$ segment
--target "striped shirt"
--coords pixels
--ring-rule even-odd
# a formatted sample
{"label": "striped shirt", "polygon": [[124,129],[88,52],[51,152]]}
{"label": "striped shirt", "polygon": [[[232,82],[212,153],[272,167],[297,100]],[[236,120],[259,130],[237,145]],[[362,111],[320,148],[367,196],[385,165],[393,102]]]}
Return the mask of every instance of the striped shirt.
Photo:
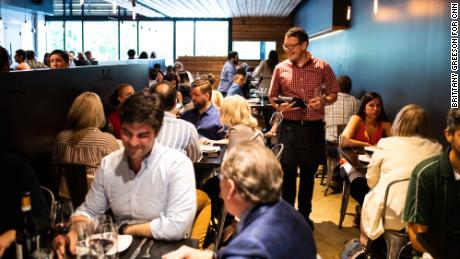
{"label": "striped shirt", "polygon": [[[310,58],[308,62],[301,67],[299,67],[287,59],[276,66],[273,75],[271,85],[269,92],[269,97],[276,97],[280,95],[284,96],[301,98],[304,102],[308,102],[312,98],[320,94],[325,95],[338,92],[338,84],[331,68],[326,62],[316,58]],[[284,118],[297,121],[304,120],[313,121],[322,120],[324,117],[324,110],[315,110],[310,108],[306,108],[293,111],[283,112]],[[310,56],[309,52],[306,53]]]}
{"label": "striped shirt", "polygon": [[[117,141],[114,136],[108,133],[101,132],[98,128],[92,127],[87,129],[87,134],[76,144],[71,143],[72,130],[65,130],[59,133],[56,140],[53,156],[53,164],[59,164],[64,163],[81,164],[86,166],[86,171],[88,179],[88,183],[90,184],[101,162],[102,158],[120,148]],[[61,195],[66,195],[68,192],[64,183],[66,179],[61,179],[60,191]]]}
{"label": "striped shirt", "polygon": [[157,137],[157,141],[163,145],[172,148],[176,149],[187,155],[190,159],[194,162],[198,161],[201,155],[198,140],[198,133],[194,125],[184,120],[178,119],[172,114],[166,111],[163,121],[163,125]]}
{"label": "striped shirt", "polygon": [[326,140],[333,142],[338,141],[337,125],[346,125],[350,117],[358,111],[359,101],[353,96],[349,94],[339,92],[337,96],[337,100],[331,105],[325,106]]}

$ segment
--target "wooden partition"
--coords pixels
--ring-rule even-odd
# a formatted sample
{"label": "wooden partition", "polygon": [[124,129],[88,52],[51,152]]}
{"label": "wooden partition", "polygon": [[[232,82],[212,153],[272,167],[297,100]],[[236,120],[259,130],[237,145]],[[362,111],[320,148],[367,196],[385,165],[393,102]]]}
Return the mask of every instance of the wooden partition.
{"label": "wooden partition", "polygon": [[0,116],[2,120],[2,127],[0,127],[0,135],[3,136],[0,152],[12,153],[27,158],[31,163],[40,179],[44,174],[46,175],[55,138],[59,132],[63,129],[67,112],[75,97],[85,91],[92,91],[98,94],[105,105],[106,110],[110,109],[107,98],[118,84],[126,82],[132,84],[138,92],[148,85],[147,75],[148,71],[146,64],[132,64],[130,65],[96,66],[90,66],[56,70],[42,70],[4,73],[0,73],[0,84],[2,88],[0,92]]}
{"label": "wooden partition", "polygon": [[276,41],[276,50],[282,61],[287,58],[282,47],[284,36],[288,29],[292,27],[294,23],[293,17],[282,18],[278,17],[269,17],[265,18],[236,18],[232,20],[232,40],[237,41]]}
{"label": "wooden partition", "polygon": [[227,57],[220,57],[198,56],[181,56],[176,60],[182,63],[187,71],[188,71],[195,77],[196,73],[204,74],[211,73],[215,75],[218,83],[220,79],[220,74],[223,66],[226,61]]}

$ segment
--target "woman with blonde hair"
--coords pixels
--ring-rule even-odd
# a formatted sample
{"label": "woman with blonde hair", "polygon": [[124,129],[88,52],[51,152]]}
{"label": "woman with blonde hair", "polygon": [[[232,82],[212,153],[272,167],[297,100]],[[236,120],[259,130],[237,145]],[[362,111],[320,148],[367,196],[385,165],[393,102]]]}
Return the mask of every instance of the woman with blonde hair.
{"label": "woman with blonde hair", "polygon": [[[389,193],[387,204],[383,204],[386,188],[392,181],[410,178],[412,171],[417,164],[426,159],[442,152],[442,146],[437,142],[428,138],[428,131],[429,125],[424,111],[420,106],[413,104],[409,104],[402,108],[398,113],[394,121],[392,128],[392,137],[383,138],[378,142],[377,147],[368,166],[366,177],[368,186],[373,189],[365,196],[362,210],[361,219],[361,240],[363,244],[367,243],[367,237],[374,240],[383,234],[384,230],[401,230],[405,227],[402,217],[404,209],[408,185],[408,181],[398,183],[392,186]],[[387,207],[385,221],[383,226],[381,217],[382,211],[385,206]]]}
{"label": "woman with blonde hair", "polygon": [[227,135],[228,139],[228,146],[227,151],[228,151],[240,142],[249,141],[247,140],[256,141],[263,144],[263,135],[260,130],[257,129],[257,121],[251,114],[251,110],[246,100],[240,96],[235,95],[233,96],[229,96],[224,99],[221,109],[221,118],[220,116],[221,123],[229,128]]}
{"label": "woman with blonde hair", "polygon": [[[72,104],[68,112],[65,127],[65,129],[58,134],[55,145],[53,155],[53,164],[59,164],[68,163],[85,165],[89,184],[92,180],[99,165],[103,157],[119,148],[117,141],[111,134],[102,132],[100,128],[105,124],[105,120],[103,108],[100,98],[96,93],[90,92],[84,92],[77,97]],[[68,196],[66,178],[62,178],[60,186],[60,194],[65,197]]]}

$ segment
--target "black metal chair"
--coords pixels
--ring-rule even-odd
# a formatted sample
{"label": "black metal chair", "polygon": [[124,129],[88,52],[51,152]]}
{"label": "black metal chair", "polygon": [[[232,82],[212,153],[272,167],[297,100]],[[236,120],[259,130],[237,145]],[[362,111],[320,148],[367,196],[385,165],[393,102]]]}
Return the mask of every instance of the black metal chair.
{"label": "black metal chair", "polygon": [[281,158],[282,153],[284,149],[284,144],[280,143],[277,144],[271,148],[271,150],[275,156],[277,160],[280,160]]}
{"label": "black metal chair", "polygon": [[[86,166],[81,164],[60,164],[56,166],[58,172],[58,176],[64,176],[66,180],[66,185],[67,185],[70,197],[75,208],[84,202],[87,191],[88,191],[86,170]],[[62,177],[58,178],[62,180]]]}
{"label": "black metal chair", "polygon": [[[407,233],[394,230],[386,230],[383,234],[387,247],[387,259],[395,259],[400,258],[401,252],[407,247],[411,245],[409,238]],[[382,213],[382,225],[385,226],[386,206],[390,189],[394,185],[402,182],[409,181],[409,179],[401,179],[390,182],[385,191],[384,202],[384,207]]]}

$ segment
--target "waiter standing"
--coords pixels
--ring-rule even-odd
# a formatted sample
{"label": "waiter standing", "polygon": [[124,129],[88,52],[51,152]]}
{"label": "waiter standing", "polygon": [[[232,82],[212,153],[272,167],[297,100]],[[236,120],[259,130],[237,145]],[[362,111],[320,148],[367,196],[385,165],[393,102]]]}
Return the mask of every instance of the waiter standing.
{"label": "waiter standing", "polygon": [[[324,163],[325,155],[324,105],[332,104],[337,99],[338,86],[335,76],[330,66],[324,61],[314,57],[306,50],[309,43],[309,36],[302,27],[294,27],[286,31],[283,48],[289,58],[277,65],[273,74],[269,95],[270,102],[277,111],[282,113],[284,118],[279,129],[279,142],[284,144],[284,151],[281,158],[282,167],[284,172],[283,187],[283,199],[294,205],[296,194],[296,181],[298,168],[300,168],[300,179],[298,201],[299,211],[313,227],[313,223],[309,218],[311,211],[311,203],[314,181],[314,175],[319,165]],[[298,105],[302,102],[276,104],[277,96],[283,96],[300,98],[306,106]]]}

